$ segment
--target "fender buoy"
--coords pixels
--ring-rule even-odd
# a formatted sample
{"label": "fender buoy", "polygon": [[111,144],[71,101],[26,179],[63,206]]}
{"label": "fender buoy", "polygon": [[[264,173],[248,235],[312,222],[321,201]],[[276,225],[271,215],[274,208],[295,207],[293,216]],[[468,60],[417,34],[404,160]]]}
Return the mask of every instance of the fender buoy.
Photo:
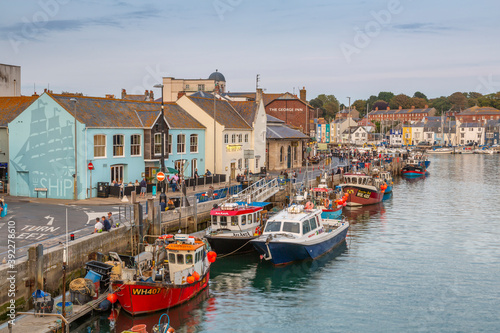
{"label": "fender buoy", "polygon": [[159,239],[166,239],[173,238],[173,235],[171,234],[166,234],[168,235],[163,235],[159,236]]}
{"label": "fender buoy", "polygon": [[324,207],[329,207],[330,205],[330,200],[329,199],[325,199],[324,203]]}

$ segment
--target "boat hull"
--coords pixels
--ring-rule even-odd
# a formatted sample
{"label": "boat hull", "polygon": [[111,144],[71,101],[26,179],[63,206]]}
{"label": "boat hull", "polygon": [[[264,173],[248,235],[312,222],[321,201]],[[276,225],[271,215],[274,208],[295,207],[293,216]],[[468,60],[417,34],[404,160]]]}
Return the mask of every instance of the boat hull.
{"label": "boat hull", "polygon": [[313,244],[303,244],[287,242],[275,242],[271,241],[266,247],[266,241],[254,241],[252,242],[257,251],[262,255],[267,256],[269,255],[268,250],[268,246],[271,256],[270,261],[275,265],[282,265],[297,261],[308,259],[315,259],[328,252],[345,241],[345,239],[349,228],[344,229],[333,233],[332,237],[328,238],[321,242]]}
{"label": "boat hull", "polygon": [[425,176],[426,171],[425,169],[421,167],[411,166],[406,166],[402,169],[401,173],[403,177],[413,178],[416,177],[420,177]]}
{"label": "boat hull", "polygon": [[344,186],[344,192],[349,194],[346,202],[347,206],[359,206],[375,204],[379,203],[383,200],[384,192],[380,191],[374,191],[367,189],[354,186]]}
{"label": "boat hull", "polygon": [[255,251],[254,246],[249,241],[259,236],[240,236],[242,237],[234,236],[216,236],[206,235],[205,237],[209,243],[213,251],[220,255],[232,253],[237,254],[247,253]]}
{"label": "boat hull", "polygon": [[209,276],[209,270],[198,282],[190,284],[180,285],[176,285],[148,282],[131,282],[115,281],[112,285],[119,302],[123,310],[133,315],[145,314],[168,309],[186,302],[195,296],[208,286]]}

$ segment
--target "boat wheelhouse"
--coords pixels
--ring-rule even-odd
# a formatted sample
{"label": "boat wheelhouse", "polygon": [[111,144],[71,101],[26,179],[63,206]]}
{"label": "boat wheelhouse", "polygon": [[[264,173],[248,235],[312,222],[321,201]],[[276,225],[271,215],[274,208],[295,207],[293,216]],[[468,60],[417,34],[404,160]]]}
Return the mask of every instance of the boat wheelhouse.
{"label": "boat wheelhouse", "polygon": [[381,178],[377,178],[363,173],[348,173],[344,175],[344,182],[342,185],[344,193],[348,194],[347,201],[346,200],[347,206],[358,206],[374,204],[381,202],[383,198],[384,193],[387,188],[387,186]]}
{"label": "boat wheelhouse", "polygon": [[263,207],[244,204],[232,203],[225,203],[212,209],[210,213],[211,215],[211,227],[205,237],[214,251],[219,254],[240,253],[250,252],[254,250],[253,245],[248,242],[260,235],[263,222],[263,214],[262,216]]}
{"label": "boat wheelhouse", "polygon": [[401,174],[402,176],[410,178],[419,177],[425,176],[426,173],[425,162],[418,159],[409,159],[403,168],[402,167]]}
{"label": "boat wheelhouse", "polygon": [[309,202],[306,206],[302,205],[292,205],[272,217],[267,221],[262,235],[251,241],[263,259],[269,260],[276,265],[286,264],[294,261],[298,261],[308,259],[315,259],[329,251],[344,241],[348,230],[349,224],[344,221],[329,219],[321,219],[322,210],[318,209],[312,209],[313,205]]}

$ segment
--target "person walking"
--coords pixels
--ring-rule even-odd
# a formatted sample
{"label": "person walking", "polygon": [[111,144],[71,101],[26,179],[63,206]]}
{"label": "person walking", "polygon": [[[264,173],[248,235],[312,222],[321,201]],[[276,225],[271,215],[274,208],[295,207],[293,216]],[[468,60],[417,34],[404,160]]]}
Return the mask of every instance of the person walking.
{"label": "person walking", "polygon": [[140,197],[144,197],[146,196],[147,188],[147,184],[145,176],[142,181],[141,179],[140,186],[141,190],[140,195]]}
{"label": "person walking", "polygon": [[193,187],[193,192],[196,188],[196,185],[198,181],[199,176],[198,173],[197,168],[196,168],[193,176],[194,180]]}

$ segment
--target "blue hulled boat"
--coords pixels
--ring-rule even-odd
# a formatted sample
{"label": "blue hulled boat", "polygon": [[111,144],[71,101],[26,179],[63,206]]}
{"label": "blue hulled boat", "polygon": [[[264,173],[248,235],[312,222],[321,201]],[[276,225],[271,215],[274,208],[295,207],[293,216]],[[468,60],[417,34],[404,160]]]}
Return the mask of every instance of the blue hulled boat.
{"label": "blue hulled boat", "polygon": [[322,209],[313,209],[312,202],[305,205],[293,205],[283,210],[268,220],[261,236],[251,241],[257,251],[261,254],[264,259],[269,260],[276,265],[280,265],[307,259],[315,259],[331,250],[345,240],[349,226],[349,222],[330,219],[321,219]]}
{"label": "blue hulled boat", "polygon": [[412,178],[421,177],[425,176],[426,172],[425,162],[423,161],[418,160],[414,159],[409,159],[406,165],[402,168],[401,173],[403,177]]}

